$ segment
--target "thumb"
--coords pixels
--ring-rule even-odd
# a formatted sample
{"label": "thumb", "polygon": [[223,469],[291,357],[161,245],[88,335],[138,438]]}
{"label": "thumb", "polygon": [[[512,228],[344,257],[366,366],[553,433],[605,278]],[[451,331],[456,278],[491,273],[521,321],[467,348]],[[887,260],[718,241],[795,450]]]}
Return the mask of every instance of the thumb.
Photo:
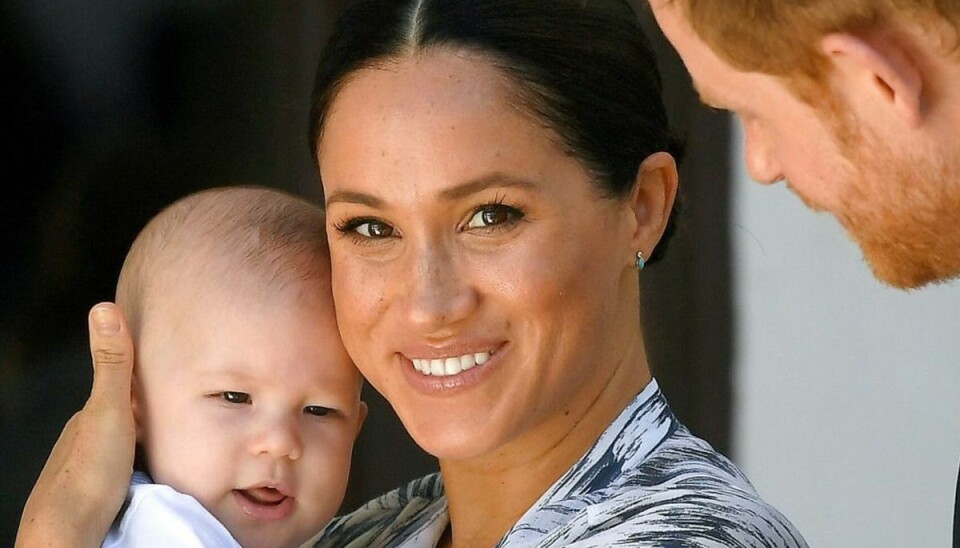
{"label": "thumb", "polygon": [[131,399],[131,384],[134,356],[132,339],[122,314],[115,304],[106,302],[95,305],[91,310],[88,319],[91,352],[93,360],[94,374],[92,391],[87,405],[120,408],[129,407]]}

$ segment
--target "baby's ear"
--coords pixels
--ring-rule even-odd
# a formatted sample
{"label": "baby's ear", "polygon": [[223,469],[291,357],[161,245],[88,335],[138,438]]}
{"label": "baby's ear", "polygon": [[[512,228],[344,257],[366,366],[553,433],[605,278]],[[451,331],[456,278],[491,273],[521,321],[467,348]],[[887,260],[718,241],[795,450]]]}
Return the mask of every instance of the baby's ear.
{"label": "baby's ear", "polygon": [[366,403],[360,400],[358,408],[358,420],[357,424],[356,435],[359,435],[366,418],[368,414],[368,407]]}
{"label": "baby's ear", "polygon": [[131,404],[135,427],[136,433],[136,439],[138,443],[142,442],[142,419],[141,402],[142,398],[140,394],[141,392],[137,376],[134,374],[131,385]]}
{"label": "baby's ear", "polygon": [[131,404],[134,421],[136,436],[136,442],[134,460],[134,470],[139,471],[147,471],[145,452],[143,445],[142,408],[142,392],[135,372],[131,384]]}

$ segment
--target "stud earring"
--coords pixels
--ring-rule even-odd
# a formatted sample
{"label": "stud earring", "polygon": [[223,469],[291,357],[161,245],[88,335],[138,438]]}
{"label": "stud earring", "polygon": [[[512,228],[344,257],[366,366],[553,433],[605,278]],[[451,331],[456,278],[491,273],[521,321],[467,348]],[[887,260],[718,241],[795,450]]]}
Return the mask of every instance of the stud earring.
{"label": "stud earring", "polygon": [[642,251],[638,251],[637,253],[636,266],[638,271],[643,269],[645,265],[645,259]]}

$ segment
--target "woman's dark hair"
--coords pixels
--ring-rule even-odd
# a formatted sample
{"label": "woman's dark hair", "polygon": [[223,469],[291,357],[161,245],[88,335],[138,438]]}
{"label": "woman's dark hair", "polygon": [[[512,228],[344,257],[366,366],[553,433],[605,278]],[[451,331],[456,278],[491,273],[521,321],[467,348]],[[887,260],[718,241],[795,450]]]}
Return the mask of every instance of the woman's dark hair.
{"label": "woman's dark hair", "polygon": [[[623,0],[362,0],[343,12],[320,60],[313,93],[309,132],[311,149],[316,159],[326,117],[338,91],[356,71],[435,47],[469,50],[490,61],[512,79],[520,102],[561,137],[562,145],[592,173],[604,197],[623,197],[631,191],[641,162],[652,153],[666,151],[679,158],[681,147],[672,137],[661,95],[661,81],[654,54],[631,7]],[[665,234],[648,263],[661,257],[674,227],[675,207]]]}

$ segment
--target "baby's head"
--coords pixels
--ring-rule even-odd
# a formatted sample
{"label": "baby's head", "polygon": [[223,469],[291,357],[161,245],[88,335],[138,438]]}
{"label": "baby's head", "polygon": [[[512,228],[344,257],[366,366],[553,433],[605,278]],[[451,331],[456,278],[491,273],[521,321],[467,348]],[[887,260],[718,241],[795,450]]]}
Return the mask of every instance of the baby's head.
{"label": "baby's head", "polygon": [[341,343],[335,320],[322,212],[306,201],[269,189],[237,187],[203,191],[180,200],[152,219],[134,242],[122,269],[116,297],[127,319],[136,345],[134,404],[141,453],[153,479],[194,497],[223,524],[243,546],[297,546],[321,528],[336,512],[346,490],[352,447],[367,409],[359,400],[361,379]]}

